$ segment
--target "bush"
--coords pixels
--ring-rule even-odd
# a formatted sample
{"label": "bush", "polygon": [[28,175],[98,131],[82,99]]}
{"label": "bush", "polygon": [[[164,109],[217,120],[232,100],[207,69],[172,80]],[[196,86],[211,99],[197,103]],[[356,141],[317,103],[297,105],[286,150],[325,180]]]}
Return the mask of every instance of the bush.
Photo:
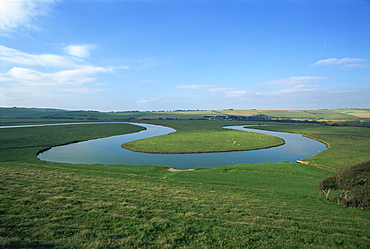
{"label": "bush", "polygon": [[[338,175],[329,177],[323,180],[319,184],[318,189],[325,194],[326,198],[336,202],[339,204],[344,205],[350,207],[355,207],[370,210],[370,161],[366,162],[360,163],[353,166],[347,167],[340,171]],[[331,190],[335,190],[337,189],[341,190],[338,195],[332,198],[329,197]]]}
{"label": "bush", "polygon": [[357,164],[353,166],[347,167],[340,171],[338,177],[338,183],[341,188],[349,190],[356,187],[370,185],[370,161],[366,162],[365,162]]}
{"label": "bush", "polygon": [[326,178],[319,183],[318,189],[325,195],[328,200],[331,190],[336,190],[339,188],[338,183],[337,176],[331,176]]}

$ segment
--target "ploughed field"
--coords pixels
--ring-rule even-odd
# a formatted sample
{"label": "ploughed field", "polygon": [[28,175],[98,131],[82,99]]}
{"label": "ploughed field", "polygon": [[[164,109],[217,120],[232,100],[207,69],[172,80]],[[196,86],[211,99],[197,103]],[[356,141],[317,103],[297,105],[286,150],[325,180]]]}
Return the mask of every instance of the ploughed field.
{"label": "ploughed field", "polygon": [[[370,159],[369,151],[370,135],[367,128],[353,127],[336,127],[308,124],[290,124],[262,127],[268,129],[302,133],[324,141],[330,145],[329,149],[304,161],[317,167],[287,162],[237,165],[196,169],[192,171],[169,172],[165,166],[93,165],[76,165],[42,162],[35,157],[37,151],[56,145],[100,137],[138,131],[141,127],[119,124],[87,125],[0,129],[0,247],[31,248],[42,248],[46,247],[65,248],[251,248],[368,248],[370,241],[370,211],[340,206],[325,200],[317,189],[318,182],[334,173],[327,170],[338,171],[343,167]],[[172,121],[162,120],[155,123],[172,127],[179,131],[179,140],[182,133],[200,133],[204,128],[209,135],[226,132],[220,127],[227,125],[239,125],[247,123],[212,121]]]}

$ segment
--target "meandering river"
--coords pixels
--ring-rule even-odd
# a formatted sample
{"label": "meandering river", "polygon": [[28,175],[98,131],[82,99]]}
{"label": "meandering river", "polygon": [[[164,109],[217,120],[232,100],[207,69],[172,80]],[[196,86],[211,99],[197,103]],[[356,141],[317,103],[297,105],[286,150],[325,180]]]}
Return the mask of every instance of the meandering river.
{"label": "meandering river", "polygon": [[[326,145],[316,140],[305,137],[299,134],[276,132],[247,128],[244,126],[227,126],[223,128],[262,133],[278,137],[285,139],[285,144],[277,147],[257,150],[228,152],[206,153],[182,154],[159,154],[136,152],[121,148],[121,144],[139,139],[168,134],[176,131],[172,128],[156,125],[137,123],[128,123],[131,124],[141,126],[147,129],[136,133],[121,135],[97,139],[66,145],[54,147],[38,155],[39,160],[64,163],[79,164],[101,164],[108,165],[119,164],[142,165],[164,165],[173,167],[177,169],[185,169],[203,167],[221,166],[244,163],[257,163],[287,161],[295,162],[298,160],[312,156],[323,150],[327,149]],[[8,126],[1,128],[11,128]]]}

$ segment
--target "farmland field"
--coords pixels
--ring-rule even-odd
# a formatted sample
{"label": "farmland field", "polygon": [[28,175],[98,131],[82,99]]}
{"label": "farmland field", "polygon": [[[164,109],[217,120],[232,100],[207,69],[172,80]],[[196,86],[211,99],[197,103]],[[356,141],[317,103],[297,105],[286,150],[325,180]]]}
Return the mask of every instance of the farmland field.
{"label": "farmland field", "polygon": [[[196,169],[191,171],[169,172],[168,167],[157,165],[77,165],[41,162],[35,157],[37,151],[55,145],[137,131],[138,127],[120,124],[86,125],[0,129],[0,247],[5,248],[201,248],[368,248],[370,243],[370,211],[345,207],[326,201],[317,190],[318,183],[343,167],[370,160],[370,136],[367,127],[338,127],[319,124],[276,124],[259,128],[300,133],[327,142],[331,148],[305,160],[309,165],[285,162],[257,164],[245,164]],[[148,120],[148,122],[173,127],[181,133],[190,133],[206,129],[209,134],[220,132],[220,127],[227,125],[253,124],[253,122],[190,120]],[[33,119],[32,123],[39,123],[45,120]],[[11,125],[10,119],[3,122]]]}
{"label": "farmland field", "polygon": [[253,109],[247,110],[184,110],[171,111],[141,112],[136,111],[110,112],[105,113],[94,111],[72,111],[53,109],[21,108],[0,108],[0,123],[17,122],[21,121],[34,122],[41,119],[44,123],[46,122],[75,121],[121,121],[171,119],[175,120],[204,119],[209,119],[213,117],[226,118],[231,115],[242,117],[248,117],[261,114],[276,118],[287,118],[295,120],[308,120],[331,121],[356,120],[360,119],[369,120],[370,109],[351,109],[321,110],[257,110]]}

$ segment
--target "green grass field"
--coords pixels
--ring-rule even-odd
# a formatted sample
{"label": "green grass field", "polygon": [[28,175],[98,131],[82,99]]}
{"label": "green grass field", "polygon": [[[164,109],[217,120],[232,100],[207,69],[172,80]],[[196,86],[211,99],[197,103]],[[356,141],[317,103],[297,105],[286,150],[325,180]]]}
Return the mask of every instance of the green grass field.
{"label": "green grass field", "polygon": [[[317,184],[323,179],[334,174],[328,170],[336,171],[345,166],[370,159],[368,128],[348,127],[337,127],[308,124],[288,124],[264,127],[268,129],[302,133],[326,141],[331,148],[305,161],[317,167],[287,162],[237,165],[197,169],[190,171],[169,172],[165,166],[91,165],[76,165],[41,162],[34,156],[37,151],[54,145],[123,133],[132,132],[139,129],[128,125],[106,124],[106,128],[101,125],[87,125],[0,129],[0,248],[7,248],[370,248],[370,211],[340,206],[325,200],[317,189]],[[196,132],[206,129],[209,134],[216,132],[224,125],[246,124],[234,121],[182,121],[158,120],[151,122],[173,127],[181,133]]]}
{"label": "green grass field", "polygon": [[[135,151],[154,153],[197,153],[212,152],[235,151],[251,150],[271,147],[284,144],[284,140],[277,137],[250,132],[223,129],[219,122],[215,122],[211,123],[207,121],[192,121],[192,125],[180,126],[176,126],[177,132],[162,136],[144,139],[139,140],[123,144],[122,147]],[[200,125],[193,125],[198,123]]]}
{"label": "green grass field", "polygon": [[330,127],[321,125],[293,124],[285,124],[283,125],[270,126],[265,128],[261,126],[259,129],[264,129],[300,133],[320,140],[325,142],[329,145],[330,149],[321,152],[313,157],[303,160],[314,166],[336,172],[342,168],[347,166],[354,165],[358,163],[370,160],[370,135],[369,128],[359,127]]}

